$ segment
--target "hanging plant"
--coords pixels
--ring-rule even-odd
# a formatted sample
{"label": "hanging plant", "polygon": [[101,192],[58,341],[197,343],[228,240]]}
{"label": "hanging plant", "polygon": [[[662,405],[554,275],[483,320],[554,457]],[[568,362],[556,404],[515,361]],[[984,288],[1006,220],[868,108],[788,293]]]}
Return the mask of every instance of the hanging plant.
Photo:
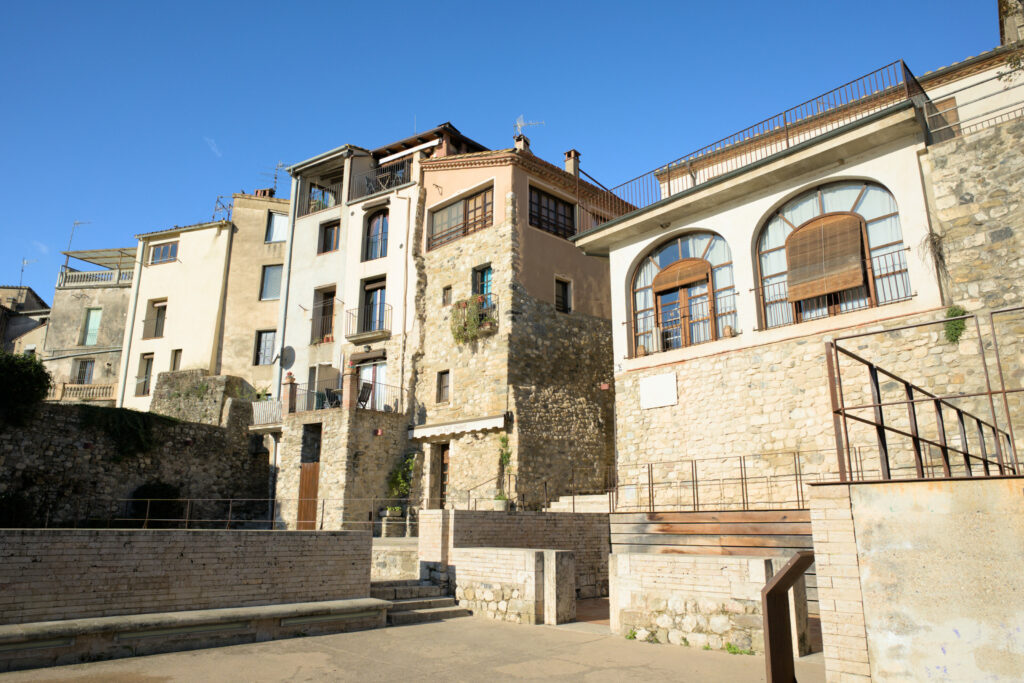
{"label": "hanging plant", "polygon": [[456,302],[451,308],[451,330],[453,338],[457,343],[465,343],[477,340],[481,336],[492,333],[496,330],[497,321],[491,313],[494,309],[482,307],[486,302],[486,295],[475,295],[467,299]]}
{"label": "hanging plant", "polygon": [[[957,320],[949,320],[944,323],[944,327],[945,337],[947,341],[954,344],[958,343],[966,328],[966,321],[962,319]],[[945,318],[957,318],[961,316],[967,315],[967,311],[958,305],[953,305],[946,310]]]}

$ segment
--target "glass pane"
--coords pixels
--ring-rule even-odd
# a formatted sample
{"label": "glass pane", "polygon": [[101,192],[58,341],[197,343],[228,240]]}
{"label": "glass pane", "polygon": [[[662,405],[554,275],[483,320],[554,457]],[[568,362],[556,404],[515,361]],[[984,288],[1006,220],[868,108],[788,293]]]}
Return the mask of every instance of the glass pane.
{"label": "glass pane", "polygon": [[890,194],[881,187],[873,185],[868,185],[863,196],[856,209],[856,212],[863,216],[866,221],[869,221],[880,216],[886,215],[897,211],[896,203]]}
{"label": "glass pane", "polygon": [[651,261],[647,259],[645,259],[642,266],[638,270],[635,283],[635,288],[647,287],[651,285],[654,277],[657,273],[657,269]]}
{"label": "glass pane", "polygon": [[787,272],[786,252],[784,248],[761,255],[761,272],[763,277],[769,277],[781,273]]}
{"label": "glass pane", "polygon": [[846,312],[867,308],[870,304],[867,287],[862,285],[858,287],[843,291],[838,293],[840,312]]}
{"label": "glass pane", "polygon": [[710,320],[704,320],[699,322],[690,323],[689,329],[691,344],[698,344],[710,341]]}
{"label": "glass pane", "polygon": [[636,330],[639,334],[654,329],[655,317],[653,310],[651,311],[636,314]]}
{"label": "glass pane", "polygon": [[763,295],[766,302],[773,302],[787,299],[788,288],[788,283],[786,274],[770,277],[763,278]]}
{"label": "glass pane", "polygon": [[828,312],[827,295],[816,297],[798,302],[798,307],[801,313],[801,319],[805,321],[828,317]]}
{"label": "glass pane", "polygon": [[94,345],[97,343],[99,327],[102,313],[101,309],[88,309],[87,313],[84,345]]}
{"label": "glass pane", "polygon": [[266,242],[280,242],[286,240],[288,219],[286,214],[270,213],[270,220],[266,238]]}
{"label": "glass pane", "polygon": [[265,300],[272,299],[278,299],[280,296],[280,290],[282,271],[283,266],[279,265],[267,266],[263,268],[263,279],[261,293],[261,298]]}
{"label": "glass pane", "polygon": [[715,290],[718,290],[733,286],[734,282],[732,266],[723,266],[725,267],[716,268],[712,271],[713,285]]}
{"label": "glass pane", "polygon": [[792,200],[784,206],[781,213],[794,227],[798,227],[807,221],[820,214],[818,202],[817,191],[815,190],[804,194]]}
{"label": "glass pane", "polygon": [[766,306],[766,324],[768,328],[778,327],[784,325],[792,324],[793,320],[791,305],[787,302],[771,303]]}
{"label": "glass pane", "polygon": [[699,258],[703,257],[705,251],[712,236],[705,234],[696,234],[683,239],[684,249],[688,254],[685,255]]}
{"label": "glass pane", "polygon": [[710,264],[714,266],[724,263],[731,262],[731,253],[725,240],[721,237],[715,236],[712,240],[711,245],[706,257]]}
{"label": "glass pane", "polygon": [[872,269],[876,276],[889,274],[895,271],[906,269],[906,251],[902,243],[893,245],[872,251]]}
{"label": "glass pane", "polygon": [[735,291],[730,289],[716,294],[715,299],[715,308],[718,315],[735,312],[736,310],[736,295]]}
{"label": "glass pane", "polygon": [[655,259],[661,269],[662,269],[680,259],[678,245],[676,241],[673,241],[665,246],[656,254]]}
{"label": "glass pane", "polygon": [[838,183],[822,188],[822,197],[826,213],[837,212],[850,212],[854,210],[854,205],[864,185],[863,183]]}
{"label": "glass pane", "polygon": [[777,215],[768,222],[763,231],[760,240],[759,250],[762,251],[784,246],[786,238],[791,231],[791,227]]}
{"label": "glass pane", "polygon": [[717,334],[719,338],[723,338],[726,336],[725,331],[726,326],[730,326],[735,333],[737,325],[736,324],[736,316],[735,312],[727,312],[717,316],[716,327]]}
{"label": "glass pane", "polygon": [[892,217],[872,222],[867,224],[868,240],[870,247],[887,244],[894,242],[898,242],[902,240],[901,228],[898,215]]}
{"label": "glass pane", "polygon": [[646,288],[635,292],[635,310],[640,311],[652,308],[653,306],[652,290],[650,288]]}

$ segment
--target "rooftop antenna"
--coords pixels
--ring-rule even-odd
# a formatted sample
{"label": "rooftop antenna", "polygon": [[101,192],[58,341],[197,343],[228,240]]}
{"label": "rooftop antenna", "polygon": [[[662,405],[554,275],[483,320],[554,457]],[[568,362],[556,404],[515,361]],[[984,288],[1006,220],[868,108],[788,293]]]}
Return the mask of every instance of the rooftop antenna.
{"label": "rooftop antenna", "polygon": [[226,196],[222,195],[217,197],[214,210],[212,216],[211,221],[216,221],[219,213],[223,215],[222,220],[231,221],[231,211],[232,205],[223,201]]}
{"label": "rooftop antenna", "polygon": [[526,121],[523,115],[519,115],[514,124],[514,136],[517,137],[523,135],[523,129],[532,126],[539,126],[546,125],[544,121],[537,122],[535,121]]}
{"label": "rooftop antenna", "polygon": [[[81,225],[87,225],[93,223],[90,221],[86,221],[74,220],[72,226],[71,234],[69,240],[67,251],[70,252],[73,238],[74,232],[77,227]],[[64,267],[64,271],[67,271],[69,262],[70,255],[66,253],[66,257]]]}
{"label": "rooftop antenna", "polygon": [[278,182],[278,177],[280,170],[284,169],[285,165],[283,161],[278,161],[275,166],[273,173],[261,172],[260,175],[273,178],[273,183],[274,193],[276,197]]}
{"label": "rooftop antenna", "polygon": [[19,279],[19,288],[21,288],[23,284],[23,277],[26,264],[27,265],[37,262],[37,259],[28,259],[22,258],[21,263],[21,271]]}

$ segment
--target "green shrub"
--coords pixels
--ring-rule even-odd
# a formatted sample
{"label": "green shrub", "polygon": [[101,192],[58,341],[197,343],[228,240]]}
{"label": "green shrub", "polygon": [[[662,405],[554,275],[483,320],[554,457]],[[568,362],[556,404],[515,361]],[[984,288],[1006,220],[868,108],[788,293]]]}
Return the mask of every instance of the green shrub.
{"label": "green shrub", "polygon": [[636,629],[631,629],[625,634],[625,638],[629,640],[636,640],[637,634],[637,633]]}
{"label": "green shrub", "polygon": [[[966,330],[966,320],[949,320],[944,325],[945,337],[948,342],[953,343],[958,343],[962,335]],[[967,311],[958,305],[953,305],[946,310],[945,318],[955,318],[961,316],[967,315]]]}
{"label": "green shrub", "polygon": [[405,498],[411,493],[411,482],[416,460],[416,453],[412,452],[407,454],[403,460],[393,468],[388,478],[388,494],[390,498]]}
{"label": "green shrub", "polygon": [[731,643],[726,642],[725,647],[726,651],[730,654],[749,655],[753,655],[754,653],[752,649],[743,649],[739,648]]}
{"label": "green shrub", "polygon": [[0,350],[0,376],[5,384],[0,395],[0,424],[21,425],[34,410],[36,406],[46,398],[52,384],[51,377],[39,359],[33,355],[12,354]]}

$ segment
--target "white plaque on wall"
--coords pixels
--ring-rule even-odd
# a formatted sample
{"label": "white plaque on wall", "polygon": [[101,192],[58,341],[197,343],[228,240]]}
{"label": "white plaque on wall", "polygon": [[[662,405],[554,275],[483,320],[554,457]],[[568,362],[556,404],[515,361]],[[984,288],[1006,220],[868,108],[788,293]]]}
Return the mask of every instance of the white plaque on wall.
{"label": "white plaque on wall", "polygon": [[647,409],[677,405],[677,391],[676,376],[674,372],[640,378],[639,383],[640,405],[641,409]]}

